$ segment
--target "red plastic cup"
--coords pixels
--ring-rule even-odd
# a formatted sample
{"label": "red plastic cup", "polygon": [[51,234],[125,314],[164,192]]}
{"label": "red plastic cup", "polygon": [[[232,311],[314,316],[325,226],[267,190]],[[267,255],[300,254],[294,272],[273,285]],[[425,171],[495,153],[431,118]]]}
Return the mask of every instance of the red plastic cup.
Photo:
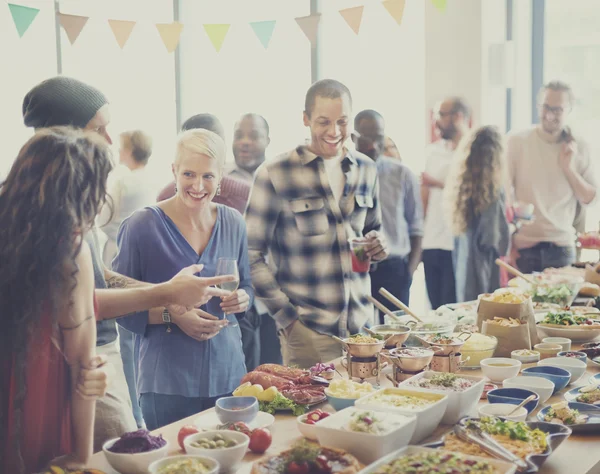
{"label": "red plastic cup", "polygon": [[369,272],[371,260],[366,254],[366,246],[368,243],[368,241],[363,239],[354,238],[349,240],[352,262],[352,271],[359,273],[365,273]]}

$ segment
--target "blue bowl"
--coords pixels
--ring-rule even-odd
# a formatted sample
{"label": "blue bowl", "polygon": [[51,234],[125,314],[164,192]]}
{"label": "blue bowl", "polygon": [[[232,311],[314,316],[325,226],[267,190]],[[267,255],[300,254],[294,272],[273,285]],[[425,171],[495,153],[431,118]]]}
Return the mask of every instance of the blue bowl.
{"label": "blue bowl", "polygon": [[239,422],[250,423],[255,419],[259,410],[259,405],[256,397],[238,397],[231,396],[219,398],[216,402],[215,411],[221,423],[230,423]]}
{"label": "blue bowl", "polygon": [[539,402],[539,396],[534,392],[529,390],[518,388],[498,388],[500,389],[495,389],[488,392],[487,397],[489,403],[507,403],[517,405],[527,398],[531,395],[535,395],[536,398],[523,406],[528,412],[529,415],[537,406]]}
{"label": "blue bowl", "polygon": [[564,369],[551,366],[537,366],[535,367],[529,367],[522,370],[522,374],[526,375],[546,378],[555,384],[555,388],[553,394],[565,388],[571,380],[571,373]]}
{"label": "blue bowl", "polygon": [[578,359],[584,362],[585,363],[587,363],[587,357],[586,353],[577,351],[562,351],[557,354],[558,357],[567,357],[566,354],[568,353],[577,354],[577,357],[571,357],[577,359]]}
{"label": "blue bowl", "polygon": [[337,412],[344,409],[355,405],[356,399],[340,398],[329,395],[326,392],[325,394],[327,397],[328,402]]}

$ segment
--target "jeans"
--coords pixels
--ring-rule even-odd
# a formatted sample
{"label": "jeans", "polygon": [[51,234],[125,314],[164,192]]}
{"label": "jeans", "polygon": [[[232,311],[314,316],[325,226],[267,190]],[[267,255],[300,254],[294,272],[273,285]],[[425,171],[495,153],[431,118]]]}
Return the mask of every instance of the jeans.
{"label": "jeans", "polygon": [[123,366],[131,401],[133,414],[138,428],[144,427],[144,421],[138,399],[136,386],[137,374],[137,352],[135,346],[135,335],[131,332],[121,326],[117,325],[119,335],[120,349]]}
{"label": "jeans", "polygon": [[546,242],[542,242],[533,247],[519,250],[520,257],[517,260],[517,265],[520,271],[524,273],[540,272],[547,268],[553,267],[557,268],[571,265],[575,260],[575,248],[571,246],[566,247],[558,246],[552,243]]}
{"label": "jeans", "polygon": [[455,280],[452,255],[452,251],[437,249],[425,249],[422,254],[427,291],[432,308],[436,309],[443,305],[456,302]]}
{"label": "jeans", "polygon": [[178,395],[169,395],[153,393],[142,393],[140,396],[140,403],[143,414],[148,430],[154,430],[167,425],[214,407],[217,399],[232,394],[226,394],[211,398],[205,398],[197,397],[191,398]]}
{"label": "jeans", "polygon": [[[374,264],[370,273],[371,281],[371,295],[393,312],[399,309],[397,308],[379,293],[379,289],[384,287],[398,299],[408,306],[409,304],[410,289],[412,282],[412,276],[409,272],[408,263],[408,258],[404,257],[389,257],[385,260]],[[384,322],[384,313],[379,311],[379,320],[382,325]]]}

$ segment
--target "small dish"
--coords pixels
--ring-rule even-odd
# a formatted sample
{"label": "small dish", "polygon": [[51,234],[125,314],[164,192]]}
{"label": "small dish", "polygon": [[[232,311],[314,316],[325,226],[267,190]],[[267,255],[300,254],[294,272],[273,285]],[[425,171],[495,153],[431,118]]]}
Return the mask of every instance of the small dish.
{"label": "small dish", "polygon": [[529,390],[517,388],[498,388],[500,389],[493,390],[488,393],[488,403],[507,403],[517,405],[530,396],[535,394],[535,399],[524,405],[529,414],[537,407],[539,401],[539,397],[536,393]]}
{"label": "small dish", "polygon": [[[178,462],[188,460],[195,460],[201,462],[208,470],[203,474],[215,474],[219,472],[220,466],[216,460],[210,457],[195,455],[178,455],[176,456],[171,456],[154,462],[149,466],[148,471],[151,474],[158,474],[160,470],[165,467]],[[145,470],[140,472],[146,472]]]}
{"label": "small dish", "polygon": [[493,404],[487,404],[480,406],[478,410],[480,417],[492,416],[505,418],[512,421],[525,421],[528,415],[528,412],[525,407],[521,407],[514,413],[509,416],[508,413],[509,413],[516,409],[514,404],[506,403],[497,403]]}
{"label": "small dish", "polygon": [[538,362],[538,366],[548,366],[557,367],[568,371],[571,375],[570,379],[569,384],[576,382],[583,376],[587,368],[587,363],[580,360],[574,358],[562,357],[552,357]]}
{"label": "small dish", "polygon": [[326,388],[324,391],[327,398],[328,402],[333,408],[334,410],[339,411],[349,407],[354,406],[357,399],[355,398],[342,398],[333,396],[329,394]]}
{"label": "small dish", "polygon": [[[315,429],[315,425],[326,418],[317,419],[314,424],[307,424],[306,422],[307,416],[310,414],[306,413],[297,417],[297,425],[298,429],[303,436],[311,440],[317,441],[317,438]],[[331,416],[331,414],[328,415]]]}
{"label": "small dish", "polygon": [[[581,414],[589,417],[584,423],[572,424],[556,423],[558,424],[569,427],[573,433],[579,434],[594,433],[600,432],[600,408],[589,404],[574,402],[569,402],[567,406],[571,409],[576,410]],[[538,419],[544,423],[546,415],[551,406],[549,405],[540,410],[537,415]],[[547,422],[553,423],[551,420]]]}
{"label": "small dish", "polygon": [[[244,457],[247,451],[250,440],[249,436],[241,432],[226,430],[228,431],[219,431],[213,431],[198,433],[189,436],[184,439],[184,444],[186,453],[192,455],[197,455],[208,458],[211,458],[217,461],[222,471],[230,471],[234,470]],[[193,444],[201,439],[206,438],[210,439],[216,436],[220,436],[226,440],[230,440],[236,443],[235,446],[210,449],[193,446]]]}
{"label": "small dish", "polygon": [[564,337],[547,337],[542,340],[542,343],[557,344],[561,346],[561,351],[570,351],[571,349],[571,343],[572,343],[571,339]]}
{"label": "small dish", "polygon": [[571,378],[571,374],[566,370],[558,367],[548,366],[537,366],[527,368],[522,371],[523,375],[542,377],[547,379],[554,383],[555,386],[554,393],[558,392],[567,386]]}
{"label": "small dish", "polygon": [[519,376],[504,380],[503,386],[506,388],[522,388],[537,393],[541,403],[545,403],[550,398],[554,391],[555,387],[554,383],[551,381],[541,377],[523,376]]}
{"label": "small dish", "polygon": [[521,349],[519,350],[515,350],[511,352],[511,358],[518,360],[523,364],[534,363],[540,361],[540,354],[538,351]]}
{"label": "small dish", "polygon": [[587,354],[583,352],[575,351],[563,351],[558,353],[557,357],[565,357],[578,359],[586,363],[587,363]]}
{"label": "small dish", "polygon": [[[194,419],[193,424],[203,431],[212,431],[220,429],[224,429],[215,412],[214,411],[199,416],[198,418]],[[246,425],[252,430],[259,428],[268,428],[274,424],[275,420],[274,416],[268,413],[259,411],[255,419]]]}
{"label": "small dish", "polygon": [[259,410],[259,405],[256,397],[237,396],[230,396],[217,399],[215,407],[215,411],[222,424],[228,423],[239,422],[250,423],[255,419]]}
{"label": "small dish", "polygon": [[167,456],[169,449],[169,442],[167,441],[165,445],[157,449],[151,451],[140,453],[116,453],[109,451],[113,444],[121,438],[114,438],[104,443],[102,450],[109,464],[118,472],[122,474],[138,474],[148,471],[149,467],[153,463]]}
{"label": "small dish", "polygon": [[484,375],[488,377],[493,382],[502,382],[508,378],[515,377],[520,371],[522,364],[520,361],[514,359],[497,357],[499,358],[489,358],[481,361],[481,369]]}
{"label": "small dish", "polygon": [[544,359],[557,356],[558,352],[564,351],[563,350],[562,346],[556,343],[549,343],[545,342],[534,345],[534,349],[540,353],[540,359]]}

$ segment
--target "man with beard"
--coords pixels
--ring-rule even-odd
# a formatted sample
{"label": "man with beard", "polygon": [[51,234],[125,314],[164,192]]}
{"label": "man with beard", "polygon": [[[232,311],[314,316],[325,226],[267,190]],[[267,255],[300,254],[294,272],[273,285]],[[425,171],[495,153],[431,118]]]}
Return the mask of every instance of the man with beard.
{"label": "man with beard", "polygon": [[[265,161],[266,149],[270,143],[268,122],[260,115],[248,112],[235,123],[232,149],[236,165],[234,169],[230,171],[229,176],[252,185],[257,168]],[[257,299],[239,323],[241,331],[247,370],[251,371],[259,365],[266,363],[282,363],[280,344],[278,339],[275,321],[271,318],[265,305]]]}
{"label": "man with beard", "polygon": [[452,252],[454,245],[454,238],[444,215],[443,188],[452,164],[454,151],[462,138],[467,132],[470,113],[467,105],[464,100],[458,97],[452,97],[445,100],[440,104],[437,114],[436,125],[440,133],[442,140],[429,145],[426,150],[426,166],[422,178],[421,194],[425,216],[423,244],[423,258],[427,291],[431,305],[435,309],[442,305],[456,302],[456,296]]}
{"label": "man with beard", "polygon": [[578,205],[585,206],[593,201],[597,192],[597,183],[588,146],[582,139],[573,137],[566,123],[574,101],[573,93],[569,85],[560,81],[551,81],[541,89],[538,99],[539,124],[524,131],[511,134],[507,142],[508,167],[516,201],[534,204],[534,223],[522,227],[513,237],[512,259],[523,272],[541,271],[546,268],[570,265],[575,259],[575,231],[573,225]]}
{"label": "man with beard", "polygon": [[[418,180],[414,173],[397,159],[385,155],[385,125],[383,117],[375,110],[364,110],[355,115],[353,140],[358,151],[368,156],[376,162],[378,172],[383,229],[389,246],[389,258],[371,266],[371,295],[392,310],[397,309],[379,294],[379,288],[384,287],[408,306],[413,274],[421,259],[421,246],[423,231],[423,215]],[[383,324],[383,312],[379,316]]]}

